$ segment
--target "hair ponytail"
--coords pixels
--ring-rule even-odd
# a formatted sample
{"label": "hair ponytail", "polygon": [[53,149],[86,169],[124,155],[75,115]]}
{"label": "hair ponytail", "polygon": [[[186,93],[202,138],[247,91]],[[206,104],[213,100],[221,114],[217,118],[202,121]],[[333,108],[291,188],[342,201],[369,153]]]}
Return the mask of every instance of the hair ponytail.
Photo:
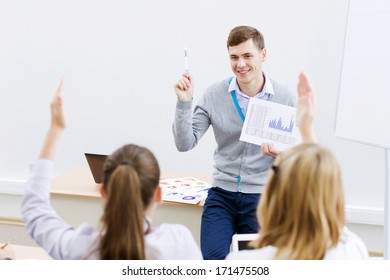
{"label": "hair ponytail", "polygon": [[104,213],[101,219],[102,225],[102,236],[100,242],[100,259],[123,260],[142,260],[146,259],[145,246],[144,212],[153,200],[159,180],[160,172],[157,161],[153,154],[145,148],[134,145],[126,145],[119,149],[114,153],[108,157],[104,165],[104,187],[107,197]]}
{"label": "hair ponytail", "polygon": [[107,197],[107,202],[105,206],[104,214],[102,218],[104,234],[101,240],[100,253],[101,251],[101,259],[132,259],[141,260],[145,259],[143,219],[144,206],[141,197],[141,187],[140,180],[136,171],[133,167],[122,164],[117,167],[111,175],[106,188],[108,190]]}

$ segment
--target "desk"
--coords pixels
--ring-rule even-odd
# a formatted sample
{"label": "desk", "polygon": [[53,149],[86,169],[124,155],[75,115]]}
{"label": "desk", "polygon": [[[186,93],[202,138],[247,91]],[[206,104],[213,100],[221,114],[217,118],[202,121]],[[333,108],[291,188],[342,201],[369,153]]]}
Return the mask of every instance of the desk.
{"label": "desk", "polygon": [[[104,203],[100,196],[99,189],[100,186],[94,182],[93,178],[88,166],[80,166],[54,178],[52,182],[51,193],[52,204],[61,217],[69,223],[76,226],[84,222],[87,222],[97,227],[99,226],[101,216],[103,212]],[[173,223],[182,224],[189,228],[198,244],[200,239],[200,228],[201,216],[203,208],[203,201],[196,205],[168,202],[162,202],[157,208],[152,218],[154,226],[163,223]],[[206,174],[186,173],[186,174],[174,172],[162,172],[161,178],[173,178],[190,176],[207,182],[211,182],[211,176]]]}
{"label": "desk", "polygon": [[[51,194],[58,195],[56,194],[64,195],[68,195],[82,197],[100,198],[99,189],[100,185],[95,183],[90,170],[88,166],[79,166],[61,175],[55,177],[52,182],[51,190]],[[211,176],[201,173],[190,174],[186,173],[186,174],[174,172],[162,172],[161,177],[162,178],[193,177],[207,182],[211,182]],[[202,203],[194,205],[198,207],[204,205]]]}
{"label": "desk", "polygon": [[50,260],[52,259],[43,248],[40,247],[26,246],[11,244],[13,250],[15,255],[15,259],[18,260],[35,259],[42,260]]}

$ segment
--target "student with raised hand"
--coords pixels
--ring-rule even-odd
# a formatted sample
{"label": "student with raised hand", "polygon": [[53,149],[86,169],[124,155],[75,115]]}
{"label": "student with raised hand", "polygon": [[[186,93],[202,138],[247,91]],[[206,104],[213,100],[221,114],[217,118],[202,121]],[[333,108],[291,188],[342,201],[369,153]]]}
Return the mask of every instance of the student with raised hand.
{"label": "student with raised hand", "polygon": [[69,225],[61,219],[50,205],[50,187],[53,168],[53,159],[58,141],[65,127],[65,121],[62,103],[62,94],[63,82],[62,80],[51,104],[51,123],[38,160],[33,164],[22,204],[22,214],[28,234],[55,259],[132,259],[136,260],[149,259],[202,259],[201,253],[190,231],[182,225],[163,224],[157,227],[152,227],[150,217],[161,200],[161,190],[159,186],[160,169],[156,158],[148,149],[135,145],[126,145],[121,147],[108,157],[104,165],[104,179],[100,189],[101,194],[105,202],[104,212],[101,219],[102,227],[101,232],[88,224],[83,224],[76,228]]}
{"label": "student with raised hand", "polygon": [[262,226],[258,239],[250,243],[254,250],[247,250],[231,253],[227,256],[227,260],[236,259],[300,259],[307,260],[364,259],[368,259],[368,250],[360,238],[346,228],[344,214],[344,198],[341,169],[334,155],[328,150],[315,143],[315,137],[313,127],[314,107],[315,107],[313,91],[305,74],[300,74],[298,88],[297,123],[302,135],[303,143],[281,153],[277,158],[273,166],[273,170],[257,212],[258,218]]}

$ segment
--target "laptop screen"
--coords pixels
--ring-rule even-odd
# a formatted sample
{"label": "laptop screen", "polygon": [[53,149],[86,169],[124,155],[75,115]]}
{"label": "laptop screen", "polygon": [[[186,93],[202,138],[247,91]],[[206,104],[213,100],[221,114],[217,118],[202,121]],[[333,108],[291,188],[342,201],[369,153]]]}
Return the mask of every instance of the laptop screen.
{"label": "laptop screen", "polygon": [[87,160],[90,169],[95,182],[95,183],[99,184],[102,183],[103,179],[103,166],[105,161],[107,157],[107,155],[85,153],[85,156]]}

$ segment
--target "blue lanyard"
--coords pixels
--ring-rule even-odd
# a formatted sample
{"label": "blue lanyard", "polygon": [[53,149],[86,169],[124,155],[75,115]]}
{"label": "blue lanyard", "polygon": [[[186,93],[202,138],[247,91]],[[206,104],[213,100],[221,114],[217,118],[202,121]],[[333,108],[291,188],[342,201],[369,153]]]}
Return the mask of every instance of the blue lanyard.
{"label": "blue lanyard", "polygon": [[[243,123],[245,121],[245,117],[239,105],[235,91],[236,90],[234,90],[230,92],[235,106],[238,113]],[[234,77],[230,77],[229,81],[228,82],[229,86],[231,82],[233,78]]]}

